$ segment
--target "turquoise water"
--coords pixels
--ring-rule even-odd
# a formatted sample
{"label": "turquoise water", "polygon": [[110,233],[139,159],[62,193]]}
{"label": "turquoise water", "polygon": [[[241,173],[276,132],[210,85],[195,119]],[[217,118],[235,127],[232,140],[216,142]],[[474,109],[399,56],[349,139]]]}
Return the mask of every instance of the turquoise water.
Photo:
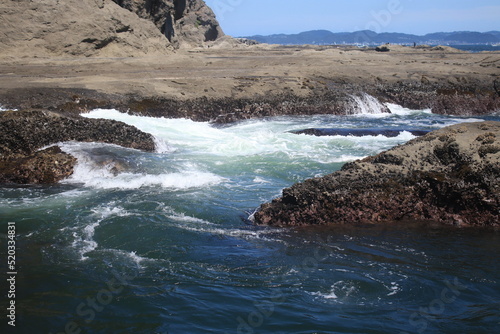
{"label": "turquoise water", "polygon": [[[282,189],[307,178],[323,175],[337,170],[346,162],[373,154],[415,138],[406,131],[395,137],[318,137],[292,134],[287,131],[316,127],[353,127],[421,129],[430,130],[457,123],[483,119],[433,115],[428,111],[412,111],[390,104],[393,114],[368,113],[345,116],[283,117],[247,121],[219,127],[180,119],[157,119],[121,114],[113,110],[96,110],[84,116],[117,119],[136,126],[156,136],[158,152],[149,153],[98,143],[62,143],[62,148],[80,159],[74,175],[57,186],[0,187],[1,246],[2,272],[7,272],[7,222],[15,222],[17,235],[16,326],[14,331],[3,314],[2,327],[13,333],[437,333],[492,333],[499,329],[500,271],[498,260],[500,237],[498,231],[449,229],[422,226],[346,227],[287,229],[255,227],[248,218],[260,204],[280,195]],[[3,295],[9,289],[1,285]],[[498,115],[487,119],[500,120]]]}

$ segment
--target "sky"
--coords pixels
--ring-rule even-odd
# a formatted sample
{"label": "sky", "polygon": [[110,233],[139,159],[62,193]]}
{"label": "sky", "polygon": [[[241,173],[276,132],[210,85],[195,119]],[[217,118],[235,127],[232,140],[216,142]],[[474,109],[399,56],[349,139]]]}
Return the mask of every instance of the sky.
{"label": "sky", "polygon": [[289,34],[312,30],[323,29],[335,32],[350,32],[367,29],[379,32],[396,32],[422,35],[435,32],[470,31],[485,32],[495,30],[500,30],[500,0],[494,0],[313,0],[205,0],[208,6],[213,9],[225,33],[234,37],[283,33]]}

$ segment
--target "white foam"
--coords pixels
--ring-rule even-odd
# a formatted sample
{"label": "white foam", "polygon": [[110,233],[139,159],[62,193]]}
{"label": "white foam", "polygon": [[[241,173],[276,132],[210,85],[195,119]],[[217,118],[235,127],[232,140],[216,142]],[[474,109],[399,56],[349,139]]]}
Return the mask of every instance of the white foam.
{"label": "white foam", "polygon": [[186,145],[190,143],[186,143],[186,138],[189,138],[191,143],[196,147],[196,143],[203,142],[210,143],[215,142],[220,139],[220,130],[212,127],[206,122],[197,122],[187,119],[179,119],[159,118],[143,116],[139,116],[122,113],[115,109],[95,109],[88,113],[81,114],[81,116],[88,118],[110,119],[120,121],[136,127],[142,131],[152,134],[155,138],[158,153],[169,153],[173,152],[177,149],[176,144]]}
{"label": "white foam", "polygon": [[98,247],[98,243],[93,239],[95,232],[96,227],[98,227],[101,221],[97,221],[88,225],[83,228],[81,236],[74,232],[73,235],[75,239],[72,244],[73,247],[77,249],[81,257],[81,260],[85,260],[89,258],[84,255],[94,250]]}
{"label": "white foam", "polygon": [[260,177],[256,176],[257,177],[254,177],[253,181],[254,183],[263,184],[267,184],[271,183],[271,182],[264,179]]}
{"label": "white foam", "polygon": [[[283,169],[308,164],[338,164],[360,159],[414,138],[409,132],[403,132],[396,137],[372,136],[359,137],[349,136],[315,136],[299,135],[289,132],[300,129],[338,125],[347,127],[358,122],[357,117],[377,118],[390,116],[385,106],[368,94],[357,98],[359,103],[364,109],[357,112],[366,113],[349,116],[281,117],[267,119],[244,121],[221,127],[215,127],[206,122],[196,122],[186,119],[176,119],[156,118],[125,114],[114,110],[97,109],[81,116],[92,118],[104,118],[122,121],[154,135],[156,139],[158,151],[167,153],[168,164],[172,168],[166,173],[157,165],[155,170],[141,169],[139,173],[132,171],[114,176],[110,168],[98,170],[80,158],[73,180],[98,188],[119,188],[126,189],[155,186],[184,189],[214,185],[225,181],[218,173],[231,175],[231,170],[235,168],[239,170],[251,169],[258,164],[260,169],[268,169],[262,167],[264,162],[272,168],[279,163]],[[259,175],[254,175],[254,184],[266,184],[265,180]],[[392,111],[409,114],[409,110],[391,105]],[[198,165],[192,168],[178,165],[187,161],[194,162]],[[91,175],[86,180],[85,175]]]}
{"label": "white foam", "polygon": [[278,238],[271,237],[280,231],[278,230],[257,230],[235,229],[229,229],[209,227],[210,228],[199,226],[188,226],[177,226],[180,228],[185,230],[204,233],[245,239],[246,240],[255,240],[255,239],[286,243],[284,241]]}
{"label": "white foam", "polygon": [[[95,234],[96,228],[106,219],[113,216],[117,216],[121,217],[130,215],[124,208],[117,206],[115,202],[112,202],[107,205],[99,206],[92,209],[93,214],[88,217],[92,222],[86,225],[79,231],[73,232],[74,240],[72,244],[72,247],[76,248],[81,257],[82,261],[88,259],[87,254],[97,249],[98,243],[93,239]],[[65,228],[60,230],[63,231],[69,228]]]}
{"label": "white foam", "polygon": [[77,161],[73,174],[62,183],[82,184],[86,187],[98,189],[138,189],[144,187],[160,187],[172,189],[185,189],[205,187],[219,184],[227,180],[215,174],[197,169],[196,164],[185,164],[182,171],[165,173],[138,173],[133,171],[118,173],[113,173],[114,163],[102,165],[95,162],[91,153],[86,152],[90,148],[95,148],[108,146],[108,144],[88,143],[78,143],[71,142],[60,144],[62,149],[76,157]]}
{"label": "white foam", "polygon": [[105,206],[99,207],[92,209],[93,214],[102,220],[112,216],[117,216],[122,217],[131,215],[124,208],[119,206],[115,206],[115,205],[114,201],[108,205],[110,206]]}
{"label": "white foam", "polygon": [[342,280],[335,283],[331,286],[329,291],[325,292],[319,291],[310,293],[311,295],[316,296],[323,299],[344,299],[348,297],[352,294],[358,291],[352,282]]}
{"label": "white foam", "polygon": [[401,290],[399,285],[395,282],[391,282],[391,286],[385,288],[387,288],[391,291],[387,294],[387,296],[391,296],[396,294]]}
{"label": "white foam", "polygon": [[206,225],[214,225],[214,224],[205,220],[194,217],[188,216],[183,213],[176,213],[174,212],[169,208],[163,210],[169,213],[170,213],[167,217],[176,221],[183,223],[190,223]]}
{"label": "white foam", "polygon": [[385,104],[389,110],[390,110],[391,114],[396,115],[406,116],[411,115],[417,113],[421,113],[432,114],[432,113],[431,109],[416,110],[403,107],[399,105],[391,103],[385,103]]}
{"label": "white foam", "polygon": [[287,119],[273,121],[259,120],[242,122],[228,127],[218,128],[212,126],[206,122],[196,122],[185,119],[177,119],[155,118],[124,114],[114,110],[97,109],[81,116],[92,118],[103,118],[119,120],[136,127],[143,131],[153,134],[156,139],[158,151],[178,154],[187,153],[192,155],[221,157],[220,164],[226,163],[228,158],[270,155],[284,153],[292,158],[323,159],[327,156],[331,156],[332,148],[337,138],[328,137],[300,136],[287,132],[315,124],[305,124]]}
{"label": "white foam", "polygon": [[318,295],[325,299],[337,299],[338,297],[333,290],[328,293],[323,294],[318,292],[319,293],[311,293],[314,295]]}
{"label": "white foam", "polygon": [[5,108],[3,105],[0,105],[0,112],[5,111],[11,110],[13,111],[17,111],[18,109]]}
{"label": "white foam", "polygon": [[483,119],[471,118],[453,118],[449,120],[453,122],[452,124],[465,123],[481,122],[485,121]]}
{"label": "white foam", "polygon": [[194,232],[225,236],[246,239],[246,240],[255,239],[279,242],[285,242],[278,238],[272,238],[276,234],[285,231],[285,229],[253,229],[231,228],[223,228],[218,225],[205,220],[183,214],[175,213],[169,208],[165,208],[166,217],[171,219],[178,223],[175,226],[180,229]]}
{"label": "white foam", "polygon": [[369,94],[364,93],[360,96],[351,95],[352,102],[349,109],[347,113],[349,115],[366,115],[387,114],[385,111],[387,107],[377,99]]}
{"label": "white foam", "polygon": [[174,153],[176,150],[176,148],[168,144],[168,142],[160,138],[156,137],[154,137],[155,147],[157,153]]}
{"label": "white foam", "polygon": [[144,257],[137,255],[136,251],[128,251],[116,249],[105,249],[104,252],[110,252],[114,254],[125,258],[131,261],[134,265],[134,267],[139,268],[137,269],[142,269],[143,267],[142,263],[148,261],[154,261],[154,259],[152,259]]}
{"label": "white foam", "polygon": [[154,175],[148,174],[123,173],[116,176],[108,174],[104,171],[93,173],[83,173],[77,169],[72,177],[65,182],[82,183],[87,187],[99,189],[138,189],[144,187],[148,187],[159,186],[164,188],[177,189],[181,190],[185,189],[205,187],[215,185],[222,183],[225,179],[215,174],[203,172],[186,172],[162,174]]}

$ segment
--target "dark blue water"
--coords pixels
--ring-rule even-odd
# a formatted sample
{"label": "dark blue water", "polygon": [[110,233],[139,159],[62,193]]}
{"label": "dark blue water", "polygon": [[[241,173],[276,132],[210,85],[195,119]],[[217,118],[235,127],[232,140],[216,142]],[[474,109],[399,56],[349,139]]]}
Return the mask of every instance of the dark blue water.
{"label": "dark blue water", "polygon": [[[219,128],[186,120],[151,119],[118,114],[113,111],[97,111],[87,116],[121,119],[157,136],[159,149],[158,153],[146,153],[103,144],[65,143],[62,148],[78,157],[79,165],[73,177],[57,186],[0,187],[1,253],[3,274],[7,272],[7,222],[15,222],[17,235],[16,320],[15,330],[7,324],[7,286],[2,278],[2,327],[13,333],[475,333],[494,333],[499,329],[500,271],[499,260],[500,236],[498,231],[439,228],[433,225],[344,227],[285,229],[253,227],[247,219],[259,205],[279,195],[282,189],[304,179],[338,170],[345,162],[379,152],[413,138],[408,131],[395,138],[375,137],[319,137],[293,134],[288,131],[314,127],[401,128],[429,130],[456,123],[481,119],[432,115],[427,111],[410,111],[392,105],[393,115],[372,114],[341,116],[288,117],[249,121]],[[112,172],[117,165],[122,168],[118,174]],[[487,119],[500,120],[497,115]]]}
{"label": "dark blue water", "polygon": [[462,50],[472,52],[493,51],[500,51],[500,45],[450,45],[451,47]]}

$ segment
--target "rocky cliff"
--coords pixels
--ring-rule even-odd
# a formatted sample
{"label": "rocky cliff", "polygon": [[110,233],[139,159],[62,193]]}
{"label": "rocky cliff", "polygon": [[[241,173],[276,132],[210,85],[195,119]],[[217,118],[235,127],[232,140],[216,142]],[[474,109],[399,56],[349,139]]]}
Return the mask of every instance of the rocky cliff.
{"label": "rocky cliff", "polygon": [[213,41],[223,36],[224,34],[218,23],[212,10],[207,6],[203,0],[146,0],[142,1],[132,0],[113,0],[114,2],[143,18],[152,21],[160,31],[174,46],[179,47],[185,46],[190,47]]}
{"label": "rocky cliff", "polygon": [[78,56],[95,56],[112,57],[135,56],[167,53],[177,46],[196,46],[208,41],[212,41],[223,35],[213,13],[202,0],[177,1],[154,0],[5,0],[0,5],[0,42],[1,48],[0,53],[9,54],[13,57],[38,57],[71,55]]}
{"label": "rocky cliff", "polygon": [[481,225],[498,226],[500,222],[500,122],[484,122],[457,125],[435,131],[375,156],[347,164],[339,171],[323,177],[311,179],[283,190],[282,197],[264,205],[254,214],[256,224],[279,226],[372,223],[402,221],[430,221],[463,226],[470,225]]}

